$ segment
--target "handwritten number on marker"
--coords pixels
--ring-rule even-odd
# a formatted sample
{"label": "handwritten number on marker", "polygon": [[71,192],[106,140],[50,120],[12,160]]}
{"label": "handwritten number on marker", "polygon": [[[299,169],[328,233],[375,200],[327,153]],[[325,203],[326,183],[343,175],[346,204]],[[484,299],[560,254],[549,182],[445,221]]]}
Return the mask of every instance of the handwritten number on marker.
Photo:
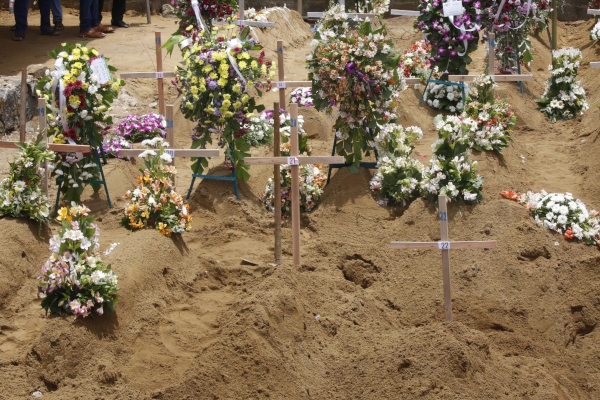
{"label": "handwritten number on marker", "polygon": [[167,129],[173,128],[174,126],[173,120],[166,120],[166,125]]}
{"label": "handwritten number on marker", "polygon": [[450,248],[450,242],[446,241],[442,241],[438,242],[438,249],[441,250],[449,250]]}
{"label": "handwritten number on marker", "polygon": [[290,166],[295,165],[299,165],[299,159],[296,157],[295,157],[292,156],[287,158],[288,163]]}
{"label": "handwritten number on marker", "polygon": [[280,81],[276,82],[276,87],[281,89],[282,88],[286,88],[286,82],[284,81]]}
{"label": "handwritten number on marker", "polygon": [[440,212],[439,215],[439,220],[442,221],[447,221],[447,213],[445,212]]}
{"label": "handwritten number on marker", "polygon": [[297,126],[297,120],[293,118],[291,118],[290,121],[290,127],[292,127],[293,128]]}
{"label": "handwritten number on marker", "polygon": [[156,72],[156,78],[164,78],[164,72]]}
{"label": "handwritten number on marker", "polygon": [[169,149],[165,149],[165,153],[172,157],[173,159],[175,156],[175,150]]}
{"label": "handwritten number on marker", "polygon": [[38,115],[43,116],[45,115],[45,108],[40,108],[42,107],[38,108]]}

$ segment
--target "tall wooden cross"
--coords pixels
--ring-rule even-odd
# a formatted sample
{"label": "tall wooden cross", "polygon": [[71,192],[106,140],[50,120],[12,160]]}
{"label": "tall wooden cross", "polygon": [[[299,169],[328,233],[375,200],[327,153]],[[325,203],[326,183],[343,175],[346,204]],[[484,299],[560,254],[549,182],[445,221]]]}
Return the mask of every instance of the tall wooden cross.
{"label": "tall wooden cross", "polygon": [[[489,33],[488,36],[488,75],[492,76],[495,82],[512,82],[533,81],[533,74],[514,74],[506,75],[502,74],[498,75],[495,74],[495,33]],[[472,82],[478,77],[474,75],[448,75],[448,81],[465,82]]]}
{"label": "tall wooden cross", "polygon": [[121,79],[129,79],[152,78],[157,79],[158,85],[158,96],[159,112],[163,117],[165,114],[165,109],[164,88],[163,84],[164,78],[175,78],[175,72],[163,71],[162,59],[161,32],[155,32],[156,63],[157,72],[124,72],[120,73]]}
{"label": "tall wooden cross", "polygon": [[[299,187],[300,183],[299,172],[299,166],[302,164],[327,164],[344,162],[344,157],[340,156],[299,156],[298,131],[297,121],[298,117],[298,104],[290,104],[290,124],[291,128],[290,139],[290,157],[251,157],[245,158],[246,165],[254,165],[289,164],[291,167],[291,203],[293,254],[293,261],[296,266],[301,265],[300,241],[300,200]],[[275,207],[281,207],[281,201],[273,203]],[[280,175],[275,175],[274,182],[280,181]],[[274,119],[277,120],[279,116],[275,115]]]}
{"label": "tall wooden cross", "polygon": [[[175,166],[175,157],[219,157],[220,153],[220,149],[174,149],[175,144],[174,137],[174,109],[173,105],[166,105],[166,122],[167,126],[166,133],[166,140],[170,148],[165,149],[165,153],[169,154],[172,158],[171,165]],[[145,149],[122,149],[118,151],[118,156],[129,157],[135,157],[145,151]],[[175,186],[175,176],[173,176],[173,183]]]}
{"label": "tall wooden cross", "polygon": [[391,242],[392,249],[399,249],[406,250],[410,249],[417,250],[441,250],[442,256],[442,269],[444,293],[444,299],[445,321],[452,321],[452,304],[450,274],[450,249],[473,249],[480,248],[487,249],[496,247],[496,241],[449,241],[448,232],[448,222],[446,196],[440,195],[438,198],[439,210],[440,230],[441,238],[439,242]]}
{"label": "tall wooden cross", "polygon": [[[70,152],[79,152],[86,153],[91,151],[90,146],[86,145],[60,144],[48,143],[47,138],[46,111],[46,101],[43,99],[38,99],[38,111],[39,133],[43,138],[42,140],[45,145],[45,148],[56,152],[61,152],[65,153]],[[26,139],[25,135],[21,135],[19,142],[11,141],[0,141],[0,148],[13,149],[19,149],[17,143],[24,143]],[[48,170],[46,165],[44,165],[44,170],[45,170],[42,183],[42,188],[45,193],[48,194]],[[21,108],[21,112],[20,119],[24,120],[25,109]]]}

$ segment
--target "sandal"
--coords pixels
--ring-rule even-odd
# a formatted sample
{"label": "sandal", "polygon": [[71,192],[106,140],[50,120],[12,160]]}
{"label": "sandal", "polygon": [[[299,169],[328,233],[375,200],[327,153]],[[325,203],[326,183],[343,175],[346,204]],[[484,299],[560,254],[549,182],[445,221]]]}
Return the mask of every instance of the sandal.
{"label": "sandal", "polygon": [[80,32],[79,36],[85,38],[103,38],[106,36],[105,34],[101,32],[97,32],[94,28],[92,28],[89,31],[85,32]]}
{"label": "sandal", "polygon": [[59,36],[60,34],[61,33],[56,30],[53,30],[49,31],[43,31],[42,30],[41,35],[52,36]]}
{"label": "sandal", "polygon": [[13,36],[13,40],[16,41],[20,41],[24,40],[25,36],[24,33],[15,33]]}
{"label": "sandal", "polygon": [[101,24],[99,24],[95,29],[97,30],[95,31],[106,33],[114,33],[115,31],[116,30],[112,27],[110,26],[104,26]]}

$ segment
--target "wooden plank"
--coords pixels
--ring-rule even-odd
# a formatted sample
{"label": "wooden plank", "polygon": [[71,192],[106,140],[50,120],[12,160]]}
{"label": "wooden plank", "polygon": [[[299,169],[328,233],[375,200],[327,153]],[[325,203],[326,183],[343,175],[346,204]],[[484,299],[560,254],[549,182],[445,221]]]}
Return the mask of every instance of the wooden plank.
{"label": "wooden plank", "polygon": [[[346,159],[342,156],[298,156],[299,164],[331,164],[344,163]],[[267,165],[276,164],[276,165],[288,163],[288,157],[282,156],[278,157],[249,157],[245,159],[245,163],[249,165]]]}
{"label": "wooden plank", "polygon": [[393,16],[410,16],[417,17],[420,15],[420,11],[402,10],[395,9],[391,9],[389,13]]}
{"label": "wooden plank", "polygon": [[[42,135],[42,139],[45,146],[47,147],[47,131],[46,108],[46,103],[45,99],[41,98],[38,101],[38,114],[39,134]],[[48,187],[49,189],[48,180],[48,162],[44,161],[42,166],[44,169],[44,174],[42,178],[42,189],[44,193],[48,194]]]}
{"label": "wooden plank", "polygon": [[27,121],[26,118],[27,96],[27,79],[28,73],[26,67],[22,69],[21,91],[20,98],[20,141],[25,143],[26,137],[26,125]]}
{"label": "wooden plank", "polygon": [[[282,230],[281,215],[282,212],[281,207],[281,189],[280,168],[280,164],[274,164],[274,197],[273,201],[274,207],[274,249],[275,255],[273,264],[278,265],[282,264],[282,249],[281,234]],[[274,157],[280,157],[280,117],[274,117]],[[278,102],[274,102],[274,116],[280,116],[280,107]],[[286,91],[284,90],[280,90],[280,94]],[[279,44],[281,41],[278,41],[278,46]]]}
{"label": "wooden plank", "polygon": [[[377,17],[377,14],[367,13],[346,13],[347,17],[350,18],[357,18],[355,17],[362,18],[372,18]],[[307,17],[310,18],[322,18],[322,17],[324,13],[322,12],[307,12]]]}
{"label": "wooden plank", "polygon": [[[442,249],[442,269],[444,293],[444,300],[445,320],[448,322],[452,321],[452,303],[451,290],[450,267],[450,258],[449,249]],[[448,230],[447,203],[446,196],[438,196],[438,201],[440,228],[441,242],[448,242],[449,239],[448,234]]]}
{"label": "wooden plank", "polygon": [[265,28],[273,28],[276,24],[273,22],[256,21],[248,20],[238,20],[230,21],[216,20],[212,20],[213,25],[217,25],[221,26],[226,25],[236,25],[241,26],[239,25],[247,26]]}
{"label": "wooden plank", "polygon": [[[174,151],[175,158],[176,157],[219,157],[220,153],[220,149],[169,149]],[[128,157],[135,157],[145,151],[145,149],[122,149],[118,151],[119,156]]]}
{"label": "wooden plank", "polygon": [[[494,75],[493,77],[496,82],[506,82],[529,81],[533,80],[533,74],[515,74],[513,75]],[[477,75],[449,75],[448,78],[449,81],[458,82],[470,82],[474,81]]]}
{"label": "wooden plank", "polygon": [[9,141],[0,141],[0,148],[11,149],[16,149],[18,148],[17,143],[19,142]]}
{"label": "wooden plank", "polygon": [[[432,250],[439,249],[439,242],[396,242],[391,242],[391,246],[393,249],[412,250]],[[450,250],[469,249],[484,248],[482,249],[496,248],[496,241],[450,241]]]}
{"label": "wooden plank", "polygon": [[[293,256],[294,266],[301,266],[300,231],[300,205],[299,182],[299,165],[291,165],[291,202],[292,230]],[[293,157],[298,157],[299,153],[298,126],[297,127],[298,111],[298,105],[294,103],[290,105],[290,124],[291,128],[290,137],[290,155]]]}
{"label": "wooden plank", "polygon": [[596,9],[588,9],[587,12],[588,15],[600,15],[600,10]]}
{"label": "wooden plank", "polygon": [[404,78],[405,83],[408,84],[417,84],[421,83],[421,79],[419,78]]}
{"label": "wooden plank", "polygon": [[89,145],[62,144],[49,143],[47,148],[55,152],[68,153],[78,153],[76,152],[87,153],[92,151]]}
{"label": "wooden plank", "polygon": [[600,68],[600,62],[590,62],[590,67],[593,68]]}
{"label": "wooden plank", "polygon": [[312,87],[312,81],[284,81],[280,76],[280,81],[278,81],[274,83],[276,88],[283,89],[287,88],[306,87]]}
{"label": "wooden plank", "polygon": [[175,72],[124,72],[120,74],[120,78],[123,79],[158,78],[160,77],[169,78],[175,78]]}
{"label": "wooden plank", "polygon": [[[157,71],[163,71],[162,59],[161,36],[161,32],[155,32],[156,61],[157,65]],[[158,83],[158,95],[159,111],[160,115],[165,115],[165,105],[164,94],[163,75],[157,77]]]}

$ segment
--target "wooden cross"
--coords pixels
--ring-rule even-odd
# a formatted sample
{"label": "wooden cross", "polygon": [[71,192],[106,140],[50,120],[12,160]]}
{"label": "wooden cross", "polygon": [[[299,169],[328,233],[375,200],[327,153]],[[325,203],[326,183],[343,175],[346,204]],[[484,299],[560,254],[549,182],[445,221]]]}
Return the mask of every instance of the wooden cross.
{"label": "wooden cross", "polygon": [[[502,74],[498,75],[495,74],[495,33],[489,33],[488,45],[488,75],[492,76],[495,82],[512,82],[533,81],[533,74],[516,74],[506,75]],[[474,75],[449,75],[447,80],[451,81],[466,82],[472,82],[478,77]]]}
{"label": "wooden cross", "polygon": [[[172,161],[170,165],[175,165],[175,157],[219,157],[220,153],[220,149],[178,149],[168,148],[164,151],[172,157]],[[175,143],[174,138],[174,109],[173,105],[166,105],[166,122],[167,126],[166,133],[166,140],[170,147],[174,147]],[[129,157],[136,157],[147,149],[122,149],[118,151],[118,156]],[[173,176],[173,183],[175,186],[175,176]]]}
{"label": "wooden cross", "polygon": [[245,8],[244,0],[239,0],[238,5],[239,5],[238,10],[238,19],[230,22],[226,21],[214,20],[212,21],[213,25],[219,24],[220,25],[234,24],[235,25],[242,25],[252,27],[271,28],[276,25],[272,22],[264,22],[260,21],[244,20],[244,6]]}
{"label": "wooden cross", "polygon": [[175,78],[175,73],[173,72],[163,71],[162,59],[161,36],[161,32],[155,32],[155,39],[157,72],[124,72],[120,73],[121,79],[129,79],[152,78],[157,79],[158,85],[158,94],[159,112],[163,117],[165,114],[165,104],[164,95],[163,78]]}
{"label": "wooden cross", "polygon": [[[86,153],[91,151],[90,146],[86,145],[60,144],[53,144],[55,143],[48,144],[47,139],[46,112],[46,101],[43,99],[38,99],[38,112],[39,134],[43,135],[43,142],[47,149],[57,152],[79,152]],[[15,149],[19,149],[17,143],[25,143],[26,139],[24,134],[21,134],[19,142],[9,141],[0,141],[0,148]],[[45,193],[48,194],[48,172],[47,165],[43,165],[45,170],[42,183],[42,188]],[[22,122],[25,118],[25,110],[21,106],[21,113],[20,118]]]}
{"label": "wooden cross", "polygon": [[441,195],[438,197],[440,228],[441,238],[439,242],[391,242],[391,247],[394,249],[430,250],[435,249],[441,250],[442,254],[442,268],[444,292],[444,299],[445,321],[452,321],[452,305],[451,294],[450,271],[450,249],[473,249],[480,248],[487,249],[496,247],[496,241],[459,241],[453,242],[449,241],[448,234],[447,209],[446,196]]}
{"label": "wooden cross", "polygon": [[420,11],[406,10],[391,9],[389,13],[393,16],[410,16],[417,17],[421,15]]}
{"label": "wooden cross", "polygon": [[[293,261],[296,266],[301,265],[300,241],[300,206],[299,183],[299,168],[300,164],[319,164],[340,163],[344,162],[344,157],[340,156],[299,156],[298,133],[297,118],[298,120],[298,105],[294,103],[290,105],[290,124],[291,128],[290,139],[290,157],[284,157],[280,156],[272,157],[251,157],[245,158],[245,162],[249,165],[289,164],[291,167],[291,202],[293,253]],[[281,207],[281,201],[273,203],[275,207]],[[276,182],[280,180],[280,175],[276,175],[273,180]],[[274,118],[276,121],[280,118],[276,114]]]}

